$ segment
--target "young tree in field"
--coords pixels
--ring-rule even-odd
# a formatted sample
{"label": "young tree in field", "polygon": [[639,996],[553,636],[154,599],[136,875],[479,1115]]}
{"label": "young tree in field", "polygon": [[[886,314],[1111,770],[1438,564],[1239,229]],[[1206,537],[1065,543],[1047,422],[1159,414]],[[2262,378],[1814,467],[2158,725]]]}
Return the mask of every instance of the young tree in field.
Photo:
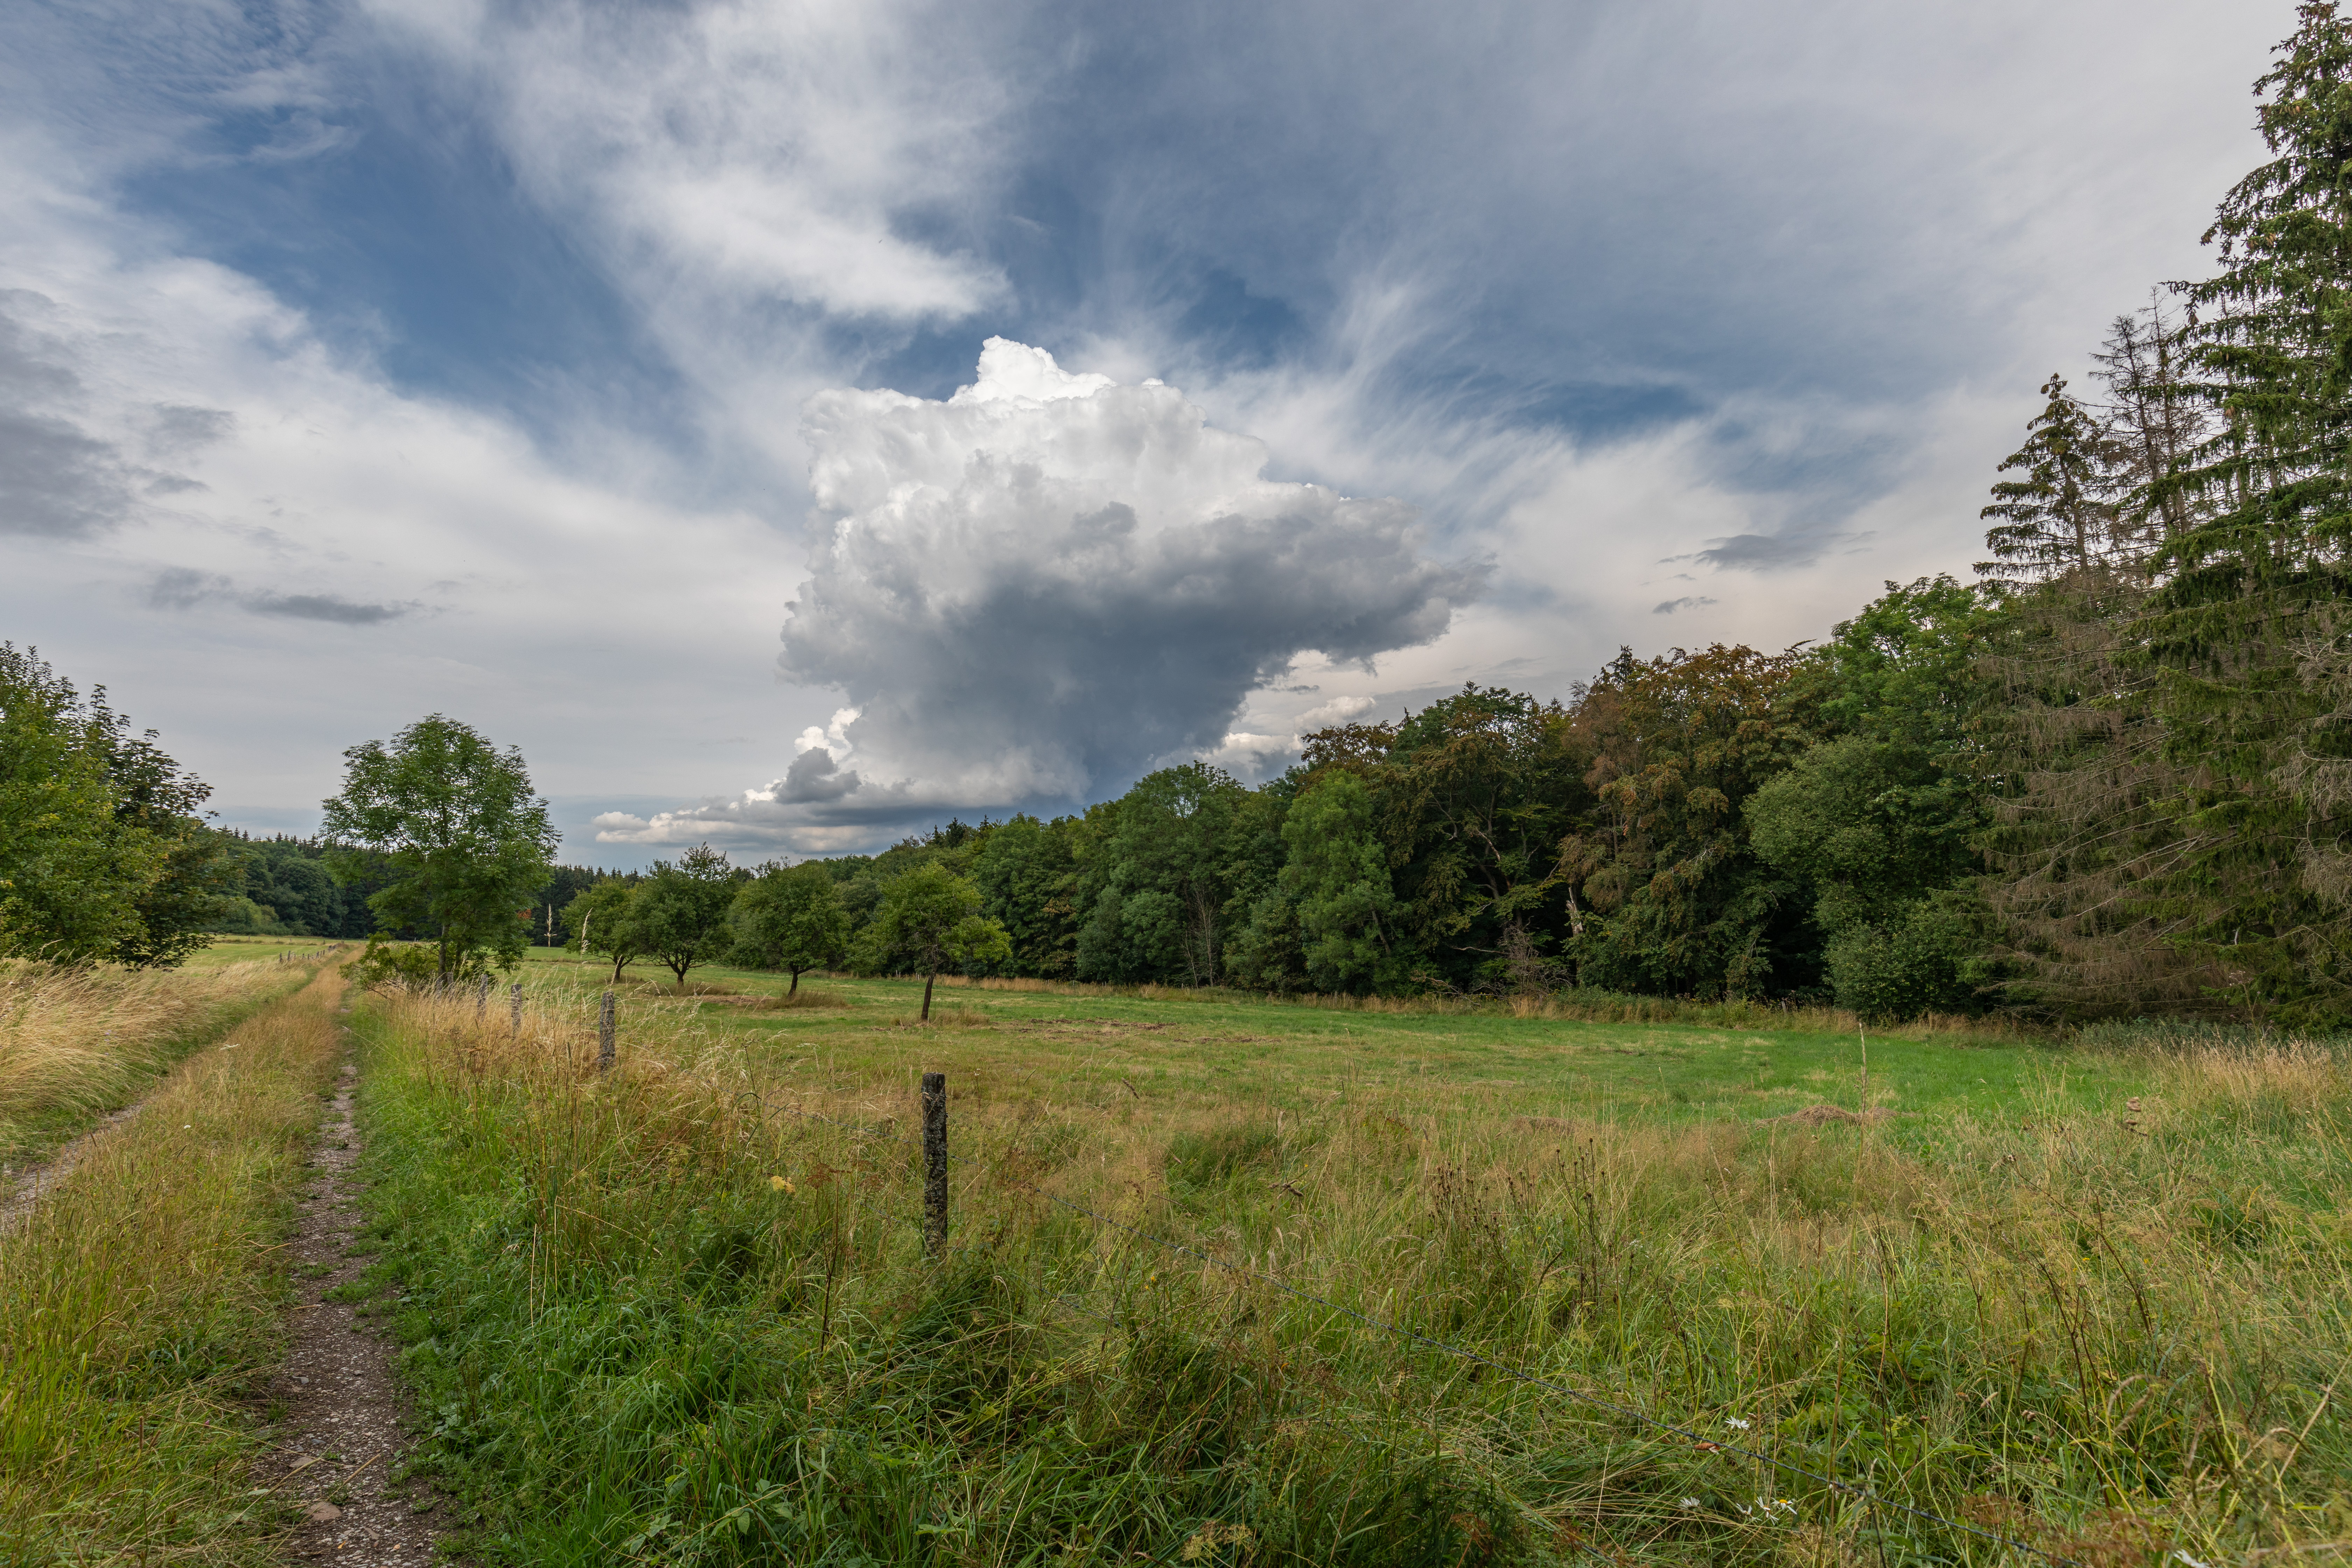
{"label": "young tree in field", "polygon": [[601,880],[563,906],[561,916],[570,942],[579,943],[583,952],[593,952],[613,960],[612,984],[618,984],[627,964],[644,955],[646,951],[642,930],[635,919],[634,899],[640,884],[627,878],[615,876]]}
{"label": "young tree in field", "polygon": [[785,969],[792,978],[787,994],[795,994],[802,973],[835,963],[846,948],[850,935],[850,917],[829,870],[821,863],[810,862],[795,867],[769,866],[736,890],[729,919],[736,939],[736,951],[754,965]]}
{"label": "young tree in field", "polygon": [[631,901],[632,915],[646,951],[672,969],[682,993],[691,966],[710,962],[730,941],[727,917],[737,893],[737,875],[727,856],[706,844],[688,851],[676,865],[656,860],[647,879],[635,889]]}
{"label": "young tree in field", "polygon": [[982,914],[982,895],[971,882],[935,865],[923,865],[898,878],[888,887],[877,911],[872,938],[882,953],[926,977],[920,1017],[927,1022],[936,977],[942,969],[1003,961],[1012,955],[1011,941],[1001,923]]}
{"label": "young tree in field", "polygon": [[511,970],[520,960],[527,932],[519,913],[545,883],[559,836],[549,822],[544,801],[535,796],[519,749],[501,751],[472,727],[435,713],[402,730],[389,744],[372,741],[348,750],[344,790],[324,803],[324,837],[337,847],[328,863],[340,879],[354,879],[380,869],[370,855],[380,857],[396,879],[367,900],[383,927],[423,931],[436,943],[436,973],[444,981],[485,965]]}

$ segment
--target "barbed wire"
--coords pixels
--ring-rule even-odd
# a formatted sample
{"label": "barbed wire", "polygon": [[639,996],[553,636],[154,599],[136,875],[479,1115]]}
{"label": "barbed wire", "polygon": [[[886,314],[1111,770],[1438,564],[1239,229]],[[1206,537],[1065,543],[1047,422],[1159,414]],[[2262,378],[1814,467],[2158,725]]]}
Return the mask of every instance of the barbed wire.
{"label": "barbed wire", "polygon": [[[1292,1284],[1277,1277],[1152,1234],[1047,1191],[1026,1180],[1007,1184],[1131,1237],[1267,1284],[1294,1297],[1441,1352],[1489,1368],[1530,1387],[1546,1390],[1659,1431],[1686,1439],[1703,1452],[1750,1459],[1815,1482],[1874,1510],[1883,1507],[2034,1556],[2059,1568],[2084,1568],[2079,1562],[2015,1538],[1892,1499],[1768,1451],[1706,1437],[1694,1428],[1650,1415],[1638,1407],[1529,1373],[1471,1348],[1431,1336],[1395,1321],[1382,1320]],[[779,1109],[869,1138],[901,1143],[911,1142],[904,1134],[853,1124],[793,1104]],[[1088,1310],[1086,1315],[1118,1324]],[[1055,1293],[1068,1305],[1066,1294]]]}

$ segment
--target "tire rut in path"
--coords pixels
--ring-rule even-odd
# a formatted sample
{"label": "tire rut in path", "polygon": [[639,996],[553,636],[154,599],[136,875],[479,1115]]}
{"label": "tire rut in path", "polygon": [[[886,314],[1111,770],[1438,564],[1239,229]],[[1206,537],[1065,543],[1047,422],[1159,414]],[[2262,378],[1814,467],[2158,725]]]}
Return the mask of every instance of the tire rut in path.
{"label": "tire rut in path", "polygon": [[263,1478],[305,1509],[306,1517],[287,1543],[291,1556],[367,1568],[398,1568],[430,1562],[438,1535],[439,1501],[428,1485],[393,1481],[412,1444],[388,1339],[331,1292],[361,1277],[368,1260],[346,1256],[359,1226],[361,1184],[355,1171],[361,1142],[352,1116],[357,1066],[347,1050],[312,1163],[317,1181],[301,1200],[293,1264],[299,1290],[288,1356],[269,1388],[270,1398],[285,1408],[282,1444],[259,1467]]}
{"label": "tire rut in path", "polygon": [[107,1114],[98,1124],[71,1139],[46,1159],[17,1169],[0,1172],[0,1237],[11,1234],[27,1218],[46,1194],[69,1174],[97,1140],[141,1112],[145,1103],[145,1097]]}

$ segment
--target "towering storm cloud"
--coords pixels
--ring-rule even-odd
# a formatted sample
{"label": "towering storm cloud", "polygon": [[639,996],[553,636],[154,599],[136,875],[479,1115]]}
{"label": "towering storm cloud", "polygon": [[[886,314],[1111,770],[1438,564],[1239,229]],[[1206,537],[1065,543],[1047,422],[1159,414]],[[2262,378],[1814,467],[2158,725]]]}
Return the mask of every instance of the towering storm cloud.
{"label": "towering storm cloud", "polygon": [[1412,508],[1263,478],[1268,451],[1257,439],[1213,428],[1177,388],[1066,373],[1042,350],[991,338],[973,384],[938,402],[886,391],[828,391],[805,411],[818,532],[812,575],[789,607],[779,666],[791,681],[840,689],[846,704],[829,730],[808,730],[789,773],[763,791],[637,825],[613,823],[622,836],[672,840],[719,826],[856,824],[923,809],[1073,801],[1118,789],[1159,761],[1220,750],[1251,690],[1283,675],[1302,652],[1355,663],[1438,637],[1481,584],[1484,569],[1429,560]]}

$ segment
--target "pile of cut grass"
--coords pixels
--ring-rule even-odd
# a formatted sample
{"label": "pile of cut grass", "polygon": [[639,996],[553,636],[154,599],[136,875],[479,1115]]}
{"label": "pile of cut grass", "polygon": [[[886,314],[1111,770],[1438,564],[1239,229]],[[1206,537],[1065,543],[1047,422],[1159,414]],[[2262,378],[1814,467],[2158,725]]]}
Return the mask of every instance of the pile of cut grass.
{"label": "pile of cut grass", "polygon": [[331,970],[236,1026],[235,1040],[189,1057],[149,1096],[139,1115],[102,1132],[13,1234],[0,1240],[0,1563],[271,1562],[268,1542],[286,1506],[251,1483],[245,1464],[257,1439],[250,1379],[276,1357],[283,1289],[276,1255],[335,1056],[340,974]]}
{"label": "pile of cut grass", "polygon": [[[2333,1539],[2352,1526],[2352,1436],[2326,1411],[2352,1333],[2347,1074],[2324,1050],[2170,1052],[2139,1064],[2147,1091],[2107,1113],[2053,1089],[1998,1121],[1956,1113],[1900,1146],[1868,1125],[1642,1124],[1485,1114],[1475,1092],[1338,1082],[1310,1115],[1248,1100],[1053,1102],[956,1079],[953,1247],[939,1260],[921,1256],[911,1092],[827,1092],[796,1064],[670,1009],[631,1012],[619,1071],[595,1076],[566,1005],[478,1030],[470,1009],[409,999],[374,1018],[366,1100],[381,1271],[446,1476],[482,1510],[484,1561],[542,1563],[1181,1562],[1459,1565],[1509,1563],[2014,1563],[2015,1550],[1744,1456],[1743,1448],[2085,1562],[2152,1564],[2173,1550],[2212,1563]],[[1704,1444],[1512,1378],[1497,1363],[1673,1421]],[[1264,1276],[1490,1360],[1468,1362],[1269,1285]],[[1248,1268],[1247,1275],[1153,1245],[1139,1230]]]}
{"label": "pile of cut grass", "polygon": [[0,1163],[21,1163],[128,1100],[194,1045],[302,983],[309,971],[273,962],[249,962],[211,971],[79,969],[0,960]]}

